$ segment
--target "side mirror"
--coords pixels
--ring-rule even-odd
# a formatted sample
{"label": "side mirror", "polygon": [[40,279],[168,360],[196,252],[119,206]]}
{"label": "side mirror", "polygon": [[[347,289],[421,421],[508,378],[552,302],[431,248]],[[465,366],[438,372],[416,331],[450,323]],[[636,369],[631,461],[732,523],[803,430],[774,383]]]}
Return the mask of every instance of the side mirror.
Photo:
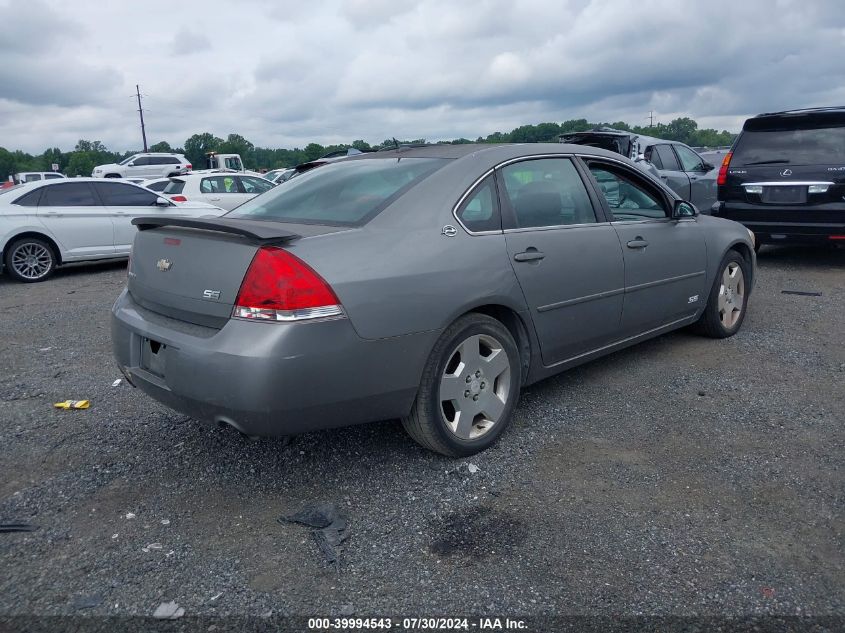
{"label": "side mirror", "polygon": [[133,162],[131,162],[126,166],[130,167],[134,167],[135,165],[135,163]]}
{"label": "side mirror", "polygon": [[674,204],[672,216],[673,219],[680,219],[694,217],[699,214],[695,206],[688,202],[683,200],[676,200]]}
{"label": "side mirror", "polygon": [[155,203],[158,206],[167,207],[171,206],[171,202],[167,199],[161,196],[158,196]]}
{"label": "side mirror", "polygon": [[645,155],[643,153],[639,153],[634,160],[636,162],[645,161],[646,159]]}
{"label": "side mirror", "polygon": [[704,161],[701,165],[701,170],[706,173],[716,168],[712,164],[705,162]]}

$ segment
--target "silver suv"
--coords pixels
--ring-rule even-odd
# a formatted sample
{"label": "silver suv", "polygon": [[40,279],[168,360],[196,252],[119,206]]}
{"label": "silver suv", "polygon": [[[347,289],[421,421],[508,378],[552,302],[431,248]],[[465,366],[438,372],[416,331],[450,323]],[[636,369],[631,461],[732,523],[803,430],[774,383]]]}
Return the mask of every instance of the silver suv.
{"label": "silver suv", "polygon": [[193,168],[184,155],[168,153],[140,153],[131,156],[118,164],[108,164],[95,167],[91,175],[96,178],[137,178],[146,179],[184,175]]}

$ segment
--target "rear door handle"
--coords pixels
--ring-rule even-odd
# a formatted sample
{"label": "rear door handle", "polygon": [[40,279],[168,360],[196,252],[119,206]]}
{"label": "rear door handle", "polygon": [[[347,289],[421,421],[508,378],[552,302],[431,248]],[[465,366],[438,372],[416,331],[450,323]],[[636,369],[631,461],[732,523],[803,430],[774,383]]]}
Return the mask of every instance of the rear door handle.
{"label": "rear door handle", "polygon": [[639,236],[633,240],[627,242],[628,248],[635,249],[644,248],[648,246],[648,242]]}
{"label": "rear door handle", "polygon": [[525,262],[532,261],[541,260],[545,257],[545,253],[535,250],[529,250],[529,251],[518,253],[514,255],[514,260],[520,262]]}

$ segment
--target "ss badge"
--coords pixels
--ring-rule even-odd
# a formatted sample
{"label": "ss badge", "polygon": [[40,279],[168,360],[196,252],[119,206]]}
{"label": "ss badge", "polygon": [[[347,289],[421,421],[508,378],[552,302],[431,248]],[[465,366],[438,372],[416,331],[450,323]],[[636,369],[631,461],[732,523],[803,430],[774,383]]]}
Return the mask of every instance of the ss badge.
{"label": "ss badge", "polygon": [[220,299],[221,291],[207,289],[203,291],[203,298],[207,299],[218,300]]}

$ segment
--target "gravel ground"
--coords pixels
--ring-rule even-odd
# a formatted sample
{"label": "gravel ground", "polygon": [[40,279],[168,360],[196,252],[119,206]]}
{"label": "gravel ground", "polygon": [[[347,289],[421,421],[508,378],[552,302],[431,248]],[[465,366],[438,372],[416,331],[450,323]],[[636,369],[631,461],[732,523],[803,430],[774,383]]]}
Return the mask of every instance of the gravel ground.
{"label": "gravel ground", "polygon": [[[211,430],[166,409],[124,383],[111,386],[120,376],[109,353],[109,308],[125,281],[124,263],[67,268],[44,284],[20,285],[0,276],[0,469],[0,521],[20,520],[40,526],[31,533],[0,533],[0,615],[151,615],[161,602],[175,601],[190,615],[498,615],[801,615],[842,617],[845,612],[843,529],[845,382],[845,251],[765,247],[759,256],[759,279],[742,332],[719,342],[678,331],[534,385],[524,393],[513,426],[493,449],[467,460],[449,460],[416,447],[394,421],[301,436],[291,440],[249,440],[230,430]],[[276,521],[312,502],[335,502],[347,515],[349,536],[338,567],[326,563],[308,528]],[[55,411],[54,401],[90,398],[90,410]],[[784,295],[783,289],[821,292],[821,296]]]}

